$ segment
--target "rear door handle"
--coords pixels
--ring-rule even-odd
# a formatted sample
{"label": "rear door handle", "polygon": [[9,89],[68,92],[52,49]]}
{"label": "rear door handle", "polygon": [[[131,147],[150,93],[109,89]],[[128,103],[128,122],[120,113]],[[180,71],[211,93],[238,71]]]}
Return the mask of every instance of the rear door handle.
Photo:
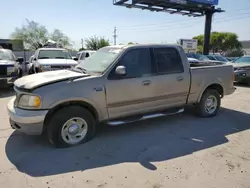
{"label": "rear door handle", "polygon": [[181,81],[185,79],[181,76],[180,76],[176,78],[177,81]]}
{"label": "rear door handle", "polygon": [[142,85],[147,86],[151,84],[151,81],[149,80],[144,80],[146,81],[142,81]]}

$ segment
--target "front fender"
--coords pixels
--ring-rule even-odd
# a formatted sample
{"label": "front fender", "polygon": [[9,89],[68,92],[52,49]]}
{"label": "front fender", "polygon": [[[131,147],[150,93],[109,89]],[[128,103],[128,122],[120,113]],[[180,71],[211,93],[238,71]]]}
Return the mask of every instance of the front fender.
{"label": "front fender", "polygon": [[101,110],[102,108],[96,103],[88,98],[76,97],[72,98],[63,99],[59,100],[54,103],[53,103],[49,106],[49,110],[50,109],[56,108],[59,104],[60,105],[64,103],[71,102],[77,102],[75,101],[86,103],[94,108],[98,115],[98,120],[101,121],[106,119],[107,117],[107,113],[106,113]]}

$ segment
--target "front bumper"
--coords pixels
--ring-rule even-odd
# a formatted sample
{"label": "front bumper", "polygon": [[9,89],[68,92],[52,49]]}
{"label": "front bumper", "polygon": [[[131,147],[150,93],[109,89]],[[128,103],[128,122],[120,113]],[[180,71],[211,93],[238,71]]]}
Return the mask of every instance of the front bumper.
{"label": "front bumper", "polygon": [[13,84],[16,79],[15,77],[6,77],[4,78],[0,78],[0,86],[8,86]]}
{"label": "front bumper", "polygon": [[41,135],[43,131],[43,126],[46,114],[48,113],[48,110],[26,110],[18,108],[17,109],[14,105],[15,98],[12,98],[8,104],[7,108],[10,120],[10,123],[12,128],[30,135]]}

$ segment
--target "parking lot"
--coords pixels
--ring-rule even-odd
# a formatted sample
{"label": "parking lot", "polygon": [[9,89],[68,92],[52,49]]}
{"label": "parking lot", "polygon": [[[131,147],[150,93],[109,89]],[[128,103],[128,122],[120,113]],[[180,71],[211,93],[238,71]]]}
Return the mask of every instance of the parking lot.
{"label": "parking lot", "polygon": [[238,86],[235,93],[223,99],[221,110],[217,117],[204,119],[193,116],[191,106],[183,114],[111,128],[100,128],[96,137],[86,144],[71,148],[63,149],[56,149],[49,145],[46,140],[40,137],[27,136],[14,131],[9,127],[6,105],[14,93],[10,90],[0,93],[0,112],[1,116],[0,137],[0,185],[4,188],[34,187],[41,188],[65,187],[69,188],[84,187],[130,187],[156,188],[167,187],[195,187],[199,188],[224,187],[250,187],[250,91],[250,87]]}

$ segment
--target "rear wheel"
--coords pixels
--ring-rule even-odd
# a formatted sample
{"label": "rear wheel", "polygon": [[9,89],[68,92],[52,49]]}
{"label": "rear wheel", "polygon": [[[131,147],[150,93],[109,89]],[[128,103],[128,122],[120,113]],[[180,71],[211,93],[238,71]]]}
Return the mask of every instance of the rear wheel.
{"label": "rear wheel", "polygon": [[219,108],[220,108],[221,102],[221,98],[219,94],[216,90],[212,89],[207,89],[203,94],[201,99],[199,103],[195,105],[197,115],[199,115],[201,117],[211,117],[216,116]]}
{"label": "rear wheel", "polygon": [[95,122],[94,118],[90,112],[86,109],[82,107],[78,106],[69,106],[63,108],[58,111],[52,116],[50,121],[48,122],[47,129],[47,135],[49,140],[54,146],[59,147],[68,147],[76,145],[87,142],[88,141],[95,135]]}

